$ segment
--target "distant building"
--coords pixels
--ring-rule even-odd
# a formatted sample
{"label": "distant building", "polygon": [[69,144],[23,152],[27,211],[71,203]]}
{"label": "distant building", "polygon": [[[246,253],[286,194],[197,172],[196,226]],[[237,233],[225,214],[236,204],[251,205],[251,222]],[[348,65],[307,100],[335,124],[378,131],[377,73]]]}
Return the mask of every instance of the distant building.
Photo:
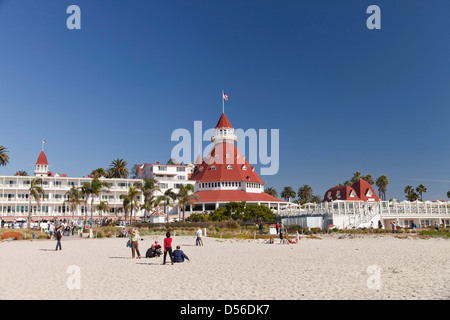
{"label": "distant building", "polygon": [[358,179],[352,186],[344,186],[334,187],[327,190],[324,196],[324,201],[328,201],[328,202],[337,200],[348,201],[360,201],[377,202],[381,199],[376,195],[374,190],[370,184],[366,181],[362,179]]}

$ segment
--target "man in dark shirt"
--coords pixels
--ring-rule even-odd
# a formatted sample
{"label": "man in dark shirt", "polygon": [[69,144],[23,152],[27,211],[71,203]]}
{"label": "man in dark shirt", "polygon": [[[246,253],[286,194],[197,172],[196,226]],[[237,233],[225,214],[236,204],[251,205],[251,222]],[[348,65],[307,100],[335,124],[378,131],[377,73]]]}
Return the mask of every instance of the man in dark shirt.
{"label": "man in dark shirt", "polygon": [[62,234],[61,227],[58,227],[56,230],[55,234],[57,242],[56,248],[55,251],[57,251],[59,246],[60,251],[61,249],[62,251],[61,244]]}
{"label": "man in dark shirt", "polygon": [[180,250],[180,246],[178,245],[176,250],[173,253],[174,262],[176,263],[180,263],[184,262],[185,259],[190,262],[190,259],[186,256],[182,250]]}

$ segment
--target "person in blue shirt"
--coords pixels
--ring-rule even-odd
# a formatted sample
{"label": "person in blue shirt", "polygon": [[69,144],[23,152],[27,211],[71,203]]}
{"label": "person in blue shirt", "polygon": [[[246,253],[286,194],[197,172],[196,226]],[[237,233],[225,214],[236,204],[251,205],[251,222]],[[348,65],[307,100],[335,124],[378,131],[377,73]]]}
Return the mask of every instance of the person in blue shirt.
{"label": "person in blue shirt", "polygon": [[190,261],[190,259],[186,256],[182,250],[180,250],[180,246],[178,245],[173,253],[173,261],[176,263],[180,263],[184,262],[185,258],[189,263]]}

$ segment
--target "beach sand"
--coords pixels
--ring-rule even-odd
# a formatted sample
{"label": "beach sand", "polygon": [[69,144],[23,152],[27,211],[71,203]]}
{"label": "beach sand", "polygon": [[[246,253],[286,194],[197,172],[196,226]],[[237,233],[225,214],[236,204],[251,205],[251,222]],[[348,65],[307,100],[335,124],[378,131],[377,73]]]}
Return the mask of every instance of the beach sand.
{"label": "beach sand", "polygon": [[[76,237],[63,238],[61,251],[54,251],[57,241],[47,240],[21,241],[4,241],[0,243],[0,299],[90,299],[121,299],[230,300],[261,300],[354,299],[450,299],[450,241],[442,239],[401,239],[391,235],[352,237],[336,234],[315,239],[303,239],[297,244],[284,245],[268,244],[255,240],[227,240],[204,237],[204,247],[196,247],[194,237],[173,237],[173,246],[180,245],[192,262],[172,265],[162,265],[162,258],[131,259],[131,250],[126,247],[126,239],[117,238],[103,239],[83,239]],[[158,240],[161,244],[164,236],[145,236],[139,244],[142,257],[153,241]]]}

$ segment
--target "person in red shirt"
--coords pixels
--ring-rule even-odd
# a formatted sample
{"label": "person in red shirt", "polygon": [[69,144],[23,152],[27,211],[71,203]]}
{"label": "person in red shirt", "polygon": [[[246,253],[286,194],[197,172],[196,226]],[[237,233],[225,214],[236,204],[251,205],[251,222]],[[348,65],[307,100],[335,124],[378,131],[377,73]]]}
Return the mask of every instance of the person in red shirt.
{"label": "person in red shirt", "polygon": [[166,262],[166,256],[168,252],[172,265],[174,264],[173,260],[172,245],[172,240],[170,232],[168,232],[166,233],[166,237],[164,240],[164,253],[163,262],[164,266]]}

